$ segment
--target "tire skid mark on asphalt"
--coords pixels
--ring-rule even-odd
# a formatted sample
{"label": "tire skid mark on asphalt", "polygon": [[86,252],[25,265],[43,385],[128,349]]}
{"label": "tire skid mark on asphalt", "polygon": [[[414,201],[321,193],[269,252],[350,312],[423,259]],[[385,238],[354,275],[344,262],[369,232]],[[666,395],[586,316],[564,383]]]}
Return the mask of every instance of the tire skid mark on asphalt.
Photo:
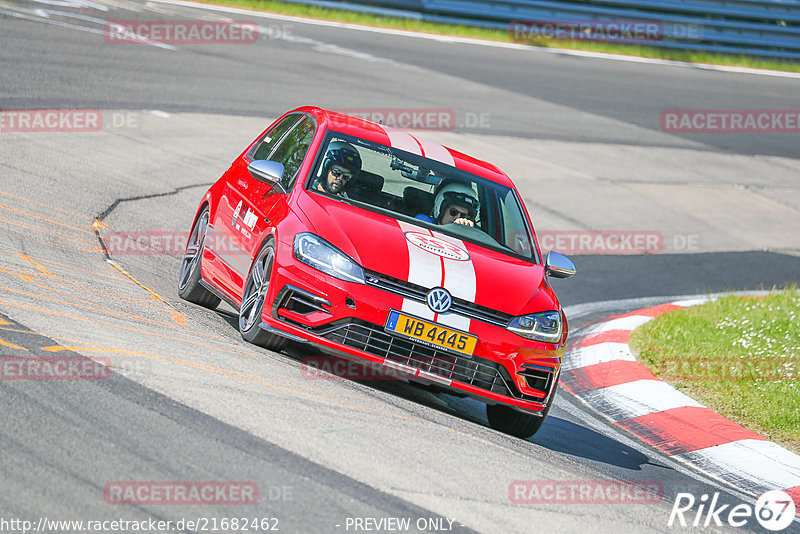
{"label": "tire skid mark on asphalt", "polygon": [[[151,304],[156,299],[117,295],[99,290],[84,287],[79,283],[51,274],[46,277],[41,279],[57,285],[71,287],[86,292],[109,298],[120,300],[137,304],[137,305],[158,310],[164,310],[163,307]],[[0,272],[13,274],[17,274],[21,277],[27,277],[26,281],[31,282],[34,277],[41,277],[42,275],[38,273],[27,273],[14,271],[10,270],[0,269]]]}
{"label": "tire skid mark on asphalt", "polygon": [[[16,255],[37,268],[38,273],[28,273],[19,271],[0,269],[1,272],[17,275],[24,281],[61,295],[70,296],[78,300],[100,308],[104,308],[113,315],[121,316],[155,324],[161,324],[172,328],[171,324],[144,318],[130,314],[119,314],[114,310],[79,297],[73,294],[68,294],[48,286],[37,283],[35,279],[47,280],[52,283],[62,285],[70,285],[77,288],[86,293],[90,293],[134,303],[140,306],[147,307],[159,310],[169,311],[173,320],[181,326],[185,326],[185,319],[175,316],[181,312],[146,303],[155,301],[155,299],[144,299],[133,297],[116,295],[88,288],[64,278],[57,276],[28,256],[17,253]],[[125,280],[122,278],[114,278],[114,280]]]}
{"label": "tire skid mark on asphalt", "polygon": [[79,232],[93,235],[94,232],[75,226],[58,221],[32,212],[7,206],[7,205],[0,203],[0,209],[24,215],[28,217],[44,221],[53,224],[78,231]]}
{"label": "tire skid mark on asphalt", "polygon": [[[163,307],[146,304],[147,302],[164,301],[164,299],[150,291],[154,298],[142,298],[127,296],[125,297],[104,292],[80,287],[84,291],[94,293],[107,297],[121,299],[130,302],[135,302],[141,305],[164,311]],[[49,280],[63,285],[69,284],[81,287],[76,283],[68,279],[54,275],[43,266],[37,263],[32,257],[17,253],[17,256],[30,263],[36,267],[41,273],[47,276]],[[125,281],[125,278],[113,277],[113,280]],[[63,282],[55,282],[55,280],[59,280]],[[130,279],[132,277],[128,276],[126,278]]]}
{"label": "tire skid mark on asphalt", "polygon": [[36,270],[45,275],[50,276],[54,276],[52,272],[51,272],[44,266],[39,263],[29,256],[19,253],[15,253],[16,256],[26,262],[33,266]]}
{"label": "tire skid mark on asphalt", "polygon": [[[153,355],[92,341],[60,336],[53,336],[49,337],[26,328],[21,325],[5,321],[0,316],[0,332],[6,332],[38,336],[57,341],[73,344],[72,346],[62,345],[43,347],[36,349],[51,353],[63,350],[69,350],[77,353],[81,351],[102,352],[136,355],[157,358],[168,358],[163,356]],[[317,382],[295,382],[287,380],[223,368],[217,368],[222,370],[238,374],[244,377],[251,377],[287,385],[308,388],[325,393],[335,394],[339,396],[353,396],[337,388],[336,390],[323,387]],[[235,356],[245,356],[252,359],[260,359],[259,355],[236,352],[221,346],[213,348],[221,351],[228,352]],[[206,364],[195,364],[199,366],[214,367]],[[5,327],[1,325],[7,325],[12,327]]]}
{"label": "tire skid mark on asphalt", "polygon": [[[259,358],[259,355],[250,353],[242,352],[230,349],[224,346],[197,341],[189,337],[178,337],[128,326],[116,324],[112,322],[59,312],[47,308],[43,308],[15,302],[0,300],[0,305],[8,306],[69,319],[73,319],[97,325],[97,324],[110,327],[161,338],[167,340],[193,344],[202,347],[227,352],[236,355],[251,358]],[[223,341],[228,339],[224,337],[207,334],[209,336]],[[191,333],[190,331],[180,330],[183,332]]]}
{"label": "tire skid mark on asphalt", "polygon": [[[98,219],[77,214],[63,210],[58,211],[92,221],[92,229],[88,230],[50,218],[34,212],[0,203],[0,208],[9,211],[88,234],[97,236],[100,240],[100,244],[104,247],[99,229],[107,226]],[[186,315],[176,310],[161,296],[137,280],[120,266],[114,262],[109,262],[111,266],[120,272],[128,279],[152,295],[153,299],[167,305],[167,310],[173,322],[180,326],[187,326]],[[52,210],[57,208],[19,196],[0,191],[1,194],[22,200]],[[60,235],[72,241],[93,245],[93,242],[88,242],[71,237],[59,232],[47,232],[51,234]],[[5,221],[11,224],[28,228],[41,233],[46,232],[17,222]],[[107,250],[102,250],[98,247],[86,250],[88,252],[103,252],[108,257]],[[46,274],[51,274],[45,269],[39,269]],[[0,222],[5,220],[1,218]]]}
{"label": "tire skid mark on asphalt", "polygon": [[[98,304],[90,305],[84,305],[55,298],[37,294],[4,286],[0,286],[0,290],[3,290],[39,299],[98,312],[105,313],[123,319],[129,319],[167,328],[177,330],[184,333],[202,336],[217,339],[225,339],[224,337],[199,331],[185,329],[167,322],[159,321],[121,312],[114,312],[103,306]],[[39,286],[57,293],[60,293],[45,286]]]}
{"label": "tire skid mark on asphalt", "polygon": [[[56,352],[59,350],[70,350],[75,352],[84,350],[96,352],[106,351],[157,358],[169,358],[164,356],[154,355],[131,350],[91,341],[65,337],[61,336],[52,336],[53,340],[85,345],[94,345],[93,347],[73,346],[68,346],[62,345],[51,347],[44,347],[40,350],[46,350],[49,352]],[[265,377],[261,375],[214,366],[207,364],[196,364],[196,365],[228,371],[246,377],[251,377],[283,384],[290,386],[305,387],[327,393],[334,393],[340,397],[342,393],[341,390],[333,390],[308,382],[295,382],[278,378],[270,377]],[[15,330],[24,333],[33,333],[29,331]],[[0,331],[7,330],[0,327]],[[248,356],[257,358],[257,356],[249,355]]]}
{"label": "tire skid mark on asphalt", "polygon": [[21,350],[28,351],[28,349],[24,347],[13,344],[14,343],[7,342],[2,339],[0,339],[0,344],[4,347],[16,350]]}
{"label": "tire skid mark on asphalt", "polygon": [[98,352],[117,353],[130,353],[129,349],[120,349],[102,348],[90,347],[72,346],[55,345],[51,346],[41,347],[41,350],[52,353],[63,351],[65,350],[73,352],[82,351]]}
{"label": "tire skid mark on asphalt", "polygon": [[168,360],[174,363],[185,365],[232,378],[258,384],[308,397],[331,402],[340,405],[385,415],[404,420],[411,420],[411,417],[405,416],[366,406],[342,401],[338,399],[324,396],[266,382],[269,378],[253,375],[248,373],[234,374],[239,372],[218,367],[192,363],[164,356],[150,355],[143,353],[139,355]]}
{"label": "tire skid mark on asphalt", "polygon": [[[0,202],[0,210],[21,216],[27,221],[34,220],[41,221],[47,225],[51,225],[66,229],[73,230],[81,234],[93,235],[93,231],[84,227],[86,220],[82,217],[77,217],[77,221],[71,220],[76,218],[76,214],[72,214],[68,221],[55,219],[51,217],[54,207],[43,205],[40,207],[47,208],[46,214],[38,210],[33,210],[22,206],[15,206]],[[25,227],[34,229],[43,233],[45,224],[40,227]],[[53,230],[47,230],[51,233],[64,236],[69,236],[61,232],[57,232]],[[15,219],[11,221],[5,220],[13,224],[20,225],[21,221]],[[72,236],[73,240],[78,238]],[[91,241],[86,243],[92,243]]]}
{"label": "tire skid mark on asphalt", "polygon": [[179,327],[183,327],[188,326],[187,318],[186,314],[174,309],[171,304],[158,294],[137,280],[120,266],[120,265],[115,262],[108,260],[106,260],[110,265],[126,276],[129,280],[154,296],[156,300],[168,306],[165,310],[169,312],[172,319]]}
{"label": "tire skid mark on asphalt", "polygon": [[74,252],[85,253],[101,253],[102,251],[99,247],[81,248],[76,247],[57,242],[51,241],[15,231],[10,231],[6,229],[0,229],[0,234],[17,237],[29,241],[36,241],[50,246],[55,248],[62,249]]}
{"label": "tire skid mark on asphalt", "polygon": [[[99,311],[104,311],[110,315],[147,323],[155,325],[172,327],[172,324],[143,317],[129,313],[116,311],[114,308],[85,299],[72,294],[66,293],[44,284],[38,282],[30,276],[27,282],[35,286],[66,297],[71,297],[77,301],[85,303],[89,309],[93,309]],[[82,290],[89,293],[103,293],[91,290]],[[138,302],[138,306],[145,306],[145,303]],[[164,309],[154,306],[147,306],[156,309]],[[68,302],[66,301],[58,301],[61,302]],[[74,302],[72,305],[76,305]]]}
{"label": "tire skid mark on asphalt", "polygon": [[[171,308],[166,308],[149,304],[147,302],[157,302],[155,298],[146,299],[137,297],[116,295],[84,287],[77,283],[54,274],[38,263],[31,257],[18,253],[14,253],[19,257],[35,266],[39,272],[28,272],[11,269],[0,269],[0,273],[10,274],[20,277],[23,281],[46,290],[78,300],[87,304],[86,306],[72,302],[49,298],[45,296],[1,286],[0,290],[4,290],[70,305],[98,311],[103,311],[114,316],[177,329],[191,333],[212,337],[219,337],[202,332],[191,331],[180,328],[187,325],[185,314]],[[80,297],[74,294],[66,293],[44,284],[37,283],[37,279],[59,285],[74,287],[85,293],[90,293],[105,297],[117,299],[144,307],[166,311],[170,314],[172,321],[178,325],[177,327],[171,323],[146,318],[135,315],[117,311],[113,309]],[[124,281],[126,278],[105,276],[110,279],[116,281]],[[51,262],[66,268],[73,268],[72,266]],[[82,269],[74,268],[92,274],[98,274]],[[156,295],[162,303],[165,301]]]}
{"label": "tire skid mark on asphalt", "polygon": [[28,279],[41,275],[38,273],[30,272],[12,269],[0,269],[0,273],[9,274],[18,276],[24,280],[28,280]]}
{"label": "tire skid mark on asphalt", "polygon": [[[74,285],[79,285],[71,280],[56,275],[45,270],[42,266],[38,266],[37,272],[19,270],[18,268],[10,268],[0,269],[0,273],[13,274],[22,277],[29,277],[29,278],[46,276],[46,277],[63,281],[65,283],[71,283]],[[14,254],[25,261],[29,261],[29,257],[18,253]],[[120,278],[112,278],[112,280],[123,280]]]}
{"label": "tire skid mark on asphalt", "polygon": [[[74,345],[50,345],[36,348],[37,350],[52,353],[63,351],[73,352],[80,355],[81,351],[129,355],[160,360],[253,383],[349,407],[389,416],[410,421],[410,417],[358,404],[348,402],[309,391],[303,391],[290,386],[304,387],[332,393],[332,391],[321,388],[312,383],[297,383],[207,364],[189,361],[164,355],[154,354],[102,344],[94,342],[58,336],[49,337],[39,333],[23,328],[0,328],[0,331],[14,332],[30,336],[42,337],[48,340],[70,343]],[[30,351],[30,349],[15,345],[12,348]],[[0,345],[9,345],[0,339]],[[115,363],[112,359],[112,370]],[[338,389],[335,393],[340,397]],[[24,326],[17,324],[18,327]]]}
{"label": "tire skid mark on asphalt", "polygon": [[20,196],[0,190],[0,195],[3,195],[20,200],[53,210],[77,217],[82,218],[89,220],[92,220],[92,217],[82,214],[77,213],[53,206]]}
{"label": "tire skid mark on asphalt", "polygon": [[124,278],[119,276],[113,276],[109,274],[92,271],[74,266],[32,256],[14,251],[2,250],[6,252],[11,252],[35,266],[40,270],[43,269],[47,269],[43,266],[38,266],[38,263],[45,263],[54,265],[72,270],[90,274],[94,276],[106,278],[116,281],[124,281]]}
{"label": "tire skid mark on asphalt", "polygon": [[61,232],[45,230],[38,227],[27,225],[21,222],[2,218],[0,218],[0,221],[10,225],[27,229],[40,234],[51,235],[55,235],[73,242],[79,244],[96,247],[95,243],[68,235]]}
{"label": "tire skid mark on asphalt", "polygon": [[[49,279],[58,280],[65,285],[69,284],[77,286],[78,284],[69,279],[58,276],[54,274],[38,263],[35,258],[18,253],[17,256],[33,265],[42,273],[48,276]],[[140,303],[153,302],[154,298],[123,297],[95,290],[86,290],[110,297],[123,299],[129,301]],[[109,278],[116,281],[124,281],[124,278],[106,276]],[[98,274],[92,272],[78,269],[94,275]],[[159,307],[153,307],[157,309],[164,309]]]}

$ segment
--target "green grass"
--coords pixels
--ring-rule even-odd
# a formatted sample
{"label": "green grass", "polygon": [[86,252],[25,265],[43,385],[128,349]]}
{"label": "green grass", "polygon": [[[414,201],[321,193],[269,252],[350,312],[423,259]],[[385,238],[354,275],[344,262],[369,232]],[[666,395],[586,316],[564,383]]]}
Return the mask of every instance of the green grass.
{"label": "green grass", "polygon": [[[487,29],[461,25],[436,23],[396,17],[387,17],[283,2],[275,0],[196,0],[204,3],[231,6],[288,15],[419,32],[506,42],[514,42],[508,31]],[[558,40],[538,40],[525,43],[537,46],[601,52],[689,62],[754,68],[795,72],[800,72],[800,63],[765,59],[748,56],[670,50],[640,45]]]}
{"label": "green grass", "polygon": [[796,452],[800,452],[800,315],[800,293],[795,286],[783,292],[774,292],[763,298],[726,297],[704,304],[668,313],[636,329],[630,340],[630,346],[641,362],[649,367],[653,373],[717,412],[745,427]]}

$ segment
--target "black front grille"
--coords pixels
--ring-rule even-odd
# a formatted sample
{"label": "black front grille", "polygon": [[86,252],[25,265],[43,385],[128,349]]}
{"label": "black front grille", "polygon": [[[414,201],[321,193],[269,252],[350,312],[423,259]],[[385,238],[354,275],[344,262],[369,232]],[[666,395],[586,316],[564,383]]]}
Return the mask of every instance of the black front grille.
{"label": "black front grille", "polygon": [[486,359],[474,356],[459,355],[430,347],[388,334],[380,327],[366,322],[354,321],[330,327],[316,333],[327,339],[386,359],[397,363],[415,368],[446,379],[454,380],[502,395],[520,397],[521,395],[511,381],[505,377],[502,368],[496,363]]}
{"label": "black front grille", "polygon": [[[425,303],[427,294],[429,290],[421,286],[374,272],[369,270],[366,274],[367,284],[410,299]],[[454,297],[449,313],[453,313],[475,319],[504,328],[509,324],[513,316],[461,299]]]}

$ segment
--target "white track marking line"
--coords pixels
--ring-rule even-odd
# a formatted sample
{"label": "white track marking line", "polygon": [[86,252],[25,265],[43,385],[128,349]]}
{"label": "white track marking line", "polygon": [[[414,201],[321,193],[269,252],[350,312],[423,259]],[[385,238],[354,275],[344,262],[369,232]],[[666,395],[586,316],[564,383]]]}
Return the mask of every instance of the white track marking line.
{"label": "white track marking line", "polygon": [[[0,9],[0,13],[25,20],[43,23],[60,27],[82,31],[98,35],[106,36],[106,31],[50,19],[45,16],[39,15],[33,15]],[[177,48],[169,45],[147,40],[142,38],[138,38],[140,44],[145,44],[160,48],[172,50],[177,50]],[[74,18],[78,18],[82,20],[94,19],[94,21],[98,21],[109,22],[102,19],[96,19],[93,17],[84,17],[74,16]],[[37,9],[36,12],[46,13],[46,10]]]}
{"label": "white track marking line", "polygon": [[101,11],[108,11],[108,7],[104,5],[84,0],[30,0],[34,2],[60,7],[77,8],[89,8]]}
{"label": "white track marking line", "polygon": [[743,67],[705,64],[596,52],[538,47],[514,43],[509,43],[470,38],[438,35],[386,28],[382,28],[284,15],[275,14],[230,7],[210,5],[180,0],[150,0],[151,3],[161,3],[210,10],[241,14],[313,25],[332,27],[436,41],[455,44],[464,44],[529,51],[560,55],[567,55],[588,58],[686,68],[743,74],[800,79],[800,73],[776,71]]}

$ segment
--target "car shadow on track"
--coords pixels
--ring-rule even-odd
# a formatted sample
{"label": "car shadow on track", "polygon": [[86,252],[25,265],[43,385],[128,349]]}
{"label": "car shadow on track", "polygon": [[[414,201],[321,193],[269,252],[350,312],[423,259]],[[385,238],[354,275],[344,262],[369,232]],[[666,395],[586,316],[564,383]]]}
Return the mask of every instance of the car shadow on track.
{"label": "car shadow on track", "polygon": [[652,462],[651,458],[641,452],[626,445],[615,439],[568,420],[550,414],[538,433],[529,440],[551,450],[597,462],[612,465],[623,469],[634,470],[641,470],[643,465],[658,466],[669,469],[668,467]]}
{"label": "car shadow on track", "polygon": [[[610,437],[551,413],[537,434],[526,441],[560,453],[614,466],[628,470],[641,470],[643,465],[657,466],[648,456]],[[464,398],[445,393],[435,387],[430,387],[396,379],[381,379],[373,380],[338,374],[329,378],[345,384],[391,395],[483,427],[489,428],[483,403],[468,398]],[[292,343],[279,354],[289,361],[305,366],[311,357],[336,358],[326,354],[309,344]],[[238,315],[217,309],[217,314],[234,328],[238,330]],[[422,412],[414,415],[434,421],[436,417],[428,417]],[[341,369],[352,369],[352,366],[342,366]],[[315,369],[314,373],[321,372]]]}

